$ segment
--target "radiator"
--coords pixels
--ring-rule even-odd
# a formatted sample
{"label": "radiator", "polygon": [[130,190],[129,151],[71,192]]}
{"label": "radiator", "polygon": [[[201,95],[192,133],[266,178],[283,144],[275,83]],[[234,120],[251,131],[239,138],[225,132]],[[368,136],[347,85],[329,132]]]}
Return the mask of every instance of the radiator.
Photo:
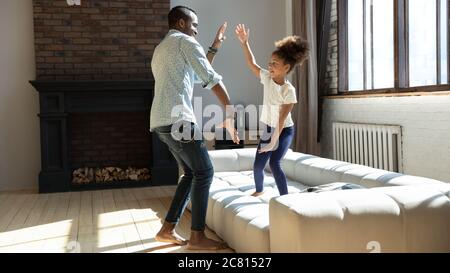
{"label": "radiator", "polygon": [[363,165],[395,172],[402,172],[401,128],[400,126],[350,123],[333,123],[333,147],[334,159],[348,162]]}

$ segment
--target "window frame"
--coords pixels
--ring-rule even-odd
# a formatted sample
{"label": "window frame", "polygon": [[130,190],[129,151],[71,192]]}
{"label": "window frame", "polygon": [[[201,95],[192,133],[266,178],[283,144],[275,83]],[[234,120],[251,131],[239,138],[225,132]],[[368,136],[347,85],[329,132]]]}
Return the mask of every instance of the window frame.
{"label": "window frame", "polygon": [[[394,0],[394,80],[394,87],[381,89],[372,89],[349,91],[348,64],[348,0],[337,0],[338,4],[338,35],[339,39],[338,44],[338,94],[346,95],[392,93],[421,92],[450,91],[450,83],[443,84],[409,87],[409,52],[408,43],[409,39],[408,32],[408,6],[409,0]],[[437,67],[436,71],[437,75],[437,82],[440,82],[441,76],[441,68],[439,44],[441,35],[440,30],[440,14],[439,11],[436,19],[438,23],[436,31],[438,31],[436,36],[437,40]],[[450,32],[447,36],[447,76],[450,82]],[[447,21],[450,26],[450,0],[447,0]],[[441,0],[437,0],[437,12],[440,8]],[[368,73],[364,71],[364,79]]]}

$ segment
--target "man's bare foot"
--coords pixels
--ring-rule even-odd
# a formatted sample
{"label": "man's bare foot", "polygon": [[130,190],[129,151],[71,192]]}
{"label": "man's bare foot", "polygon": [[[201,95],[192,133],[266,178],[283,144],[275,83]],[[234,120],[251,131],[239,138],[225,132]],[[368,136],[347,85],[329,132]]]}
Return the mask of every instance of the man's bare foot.
{"label": "man's bare foot", "polygon": [[186,245],[187,241],[180,236],[175,232],[175,224],[164,222],[164,223],[160,230],[155,237],[155,241],[169,243],[180,245]]}
{"label": "man's bare foot", "polygon": [[204,233],[204,231],[191,231],[191,236],[189,242],[188,240],[187,248],[193,250],[220,250],[228,248],[228,245],[224,242],[219,242],[208,238]]}
{"label": "man's bare foot", "polygon": [[263,194],[265,192],[255,192],[250,195],[256,197],[257,197]]}

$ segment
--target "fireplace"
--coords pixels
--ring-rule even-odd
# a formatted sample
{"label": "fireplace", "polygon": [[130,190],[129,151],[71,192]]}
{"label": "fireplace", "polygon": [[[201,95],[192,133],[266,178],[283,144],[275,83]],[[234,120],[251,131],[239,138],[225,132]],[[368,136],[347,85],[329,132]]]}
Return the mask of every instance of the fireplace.
{"label": "fireplace", "polygon": [[150,80],[105,81],[69,81],[38,80],[30,82],[39,93],[40,105],[41,153],[42,170],[39,175],[39,192],[53,192],[124,187],[136,187],[160,185],[176,185],[178,178],[178,168],[176,162],[166,147],[148,129],[154,82]]}
{"label": "fireplace", "polygon": [[30,82],[39,93],[40,107],[41,153],[42,168],[39,177],[39,192],[51,192],[122,187],[162,185],[172,185],[177,183],[178,175],[178,166],[165,145],[149,132],[149,114],[153,93],[153,82],[150,68],[151,58],[154,49],[168,31],[167,17],[170,7],[170,0],[114,1],[102,0],[84,1],[78,6],[68,6],[65,0],[55,0],[49,1],[33,0],[35,49],[36,63],[36,80]]}

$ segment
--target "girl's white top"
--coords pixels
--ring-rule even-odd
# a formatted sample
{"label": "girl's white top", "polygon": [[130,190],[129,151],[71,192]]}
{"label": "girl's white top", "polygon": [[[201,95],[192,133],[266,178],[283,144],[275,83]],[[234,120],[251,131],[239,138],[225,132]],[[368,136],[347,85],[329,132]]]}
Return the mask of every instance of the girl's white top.
{"label": "girl's white top", "polygon": [[[296,93],[295,88],[288,80],[282,85],[276,84],[270,76],[270,72],[264,69],[260,69],[260,80],[264,87],[264,93],[263,104],[260,121],[271,127],[275,128],[278,124],[281,105],[286,104],[290,104],[297,103]],[[289,127],[294,125],[291,115],[291,113],[289,113],[285,121],[283,128]]]}

